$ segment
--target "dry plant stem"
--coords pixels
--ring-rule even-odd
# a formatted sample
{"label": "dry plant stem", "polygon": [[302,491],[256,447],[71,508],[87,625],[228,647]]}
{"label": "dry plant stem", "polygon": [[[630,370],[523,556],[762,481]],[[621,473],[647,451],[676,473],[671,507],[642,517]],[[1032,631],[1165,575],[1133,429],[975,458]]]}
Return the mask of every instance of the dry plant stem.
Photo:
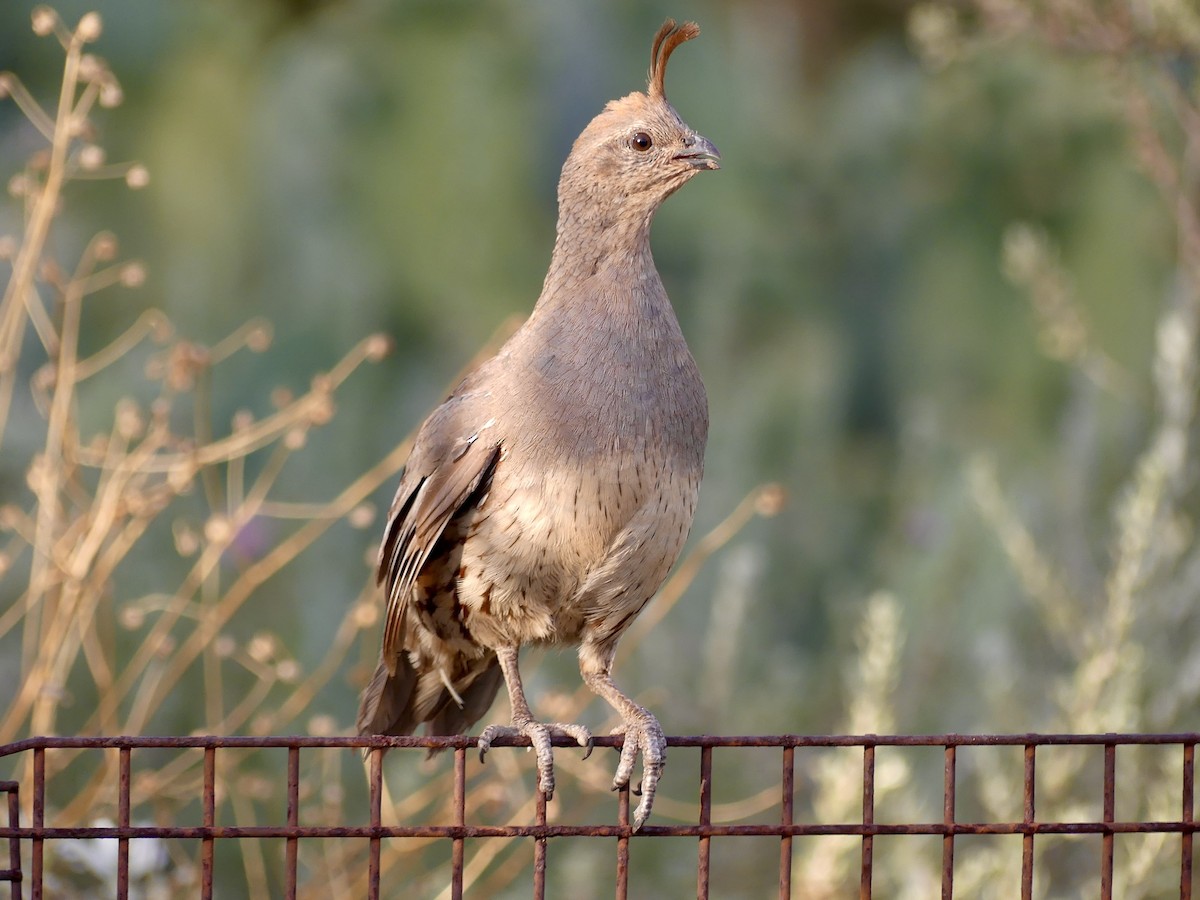
{"label": "dry plant stem", "polygon": [[[134,518],[114,538],[112,531],[118,514],[117,509],[130,481],[137,476],[141,464],[155,452],[159,442],[153,434],[137,450],[124,456],[101,482],[89,516],[80,519],[79,524],[88,528],[82,535],[69,530],[59,542],[46,541],[44,547],[54,546],[56,570],[65,574],[55,614],[43,613],[43,629],[37,645],[40,651],[33,669],[25,678],[0,727],[0,737],[10,741],[32,708],[31,733],[43,734],[49,731],[37,729],[39,717],[52,719],[54,706],[45,688],[61,683],[75,656],[81,634],[91,628],[96,605],[104,594],[103,588],[117,565],[151,522],[149,517]],[[38,585],[31,585],[26,609],[37,609],[39,601]],[[109,552],[97,558],[106,537]],[[81,610],[79,606],[81,596],[90,598]]]}
{"label": "dry plant stem", "polygon": [[76,119],[74,99],[78,81],[79,67],[84,41],[77,35],[73,35],[68,43],[64,72],[51,143],[51,152],[44,185],[34,204],[22,244],[14,262],[13,273],[0,304],[0,445],[6,428],[23,332],[22,315],[29,298],[38,264],[43,257],[49,230],[67,173],[66,164]]}
{"label": "dry plant stem", "polygon": [[[39,652],[22,674],[36,693],[31,715],[30,728],[35,735],[53,733],[58,700],[46,689],[65,682],[66,664],[72,658],[63,652],[63,639],[74,621],[80,599],[81,580],[87,573],[86,563],[60,571],[57,561],[35,553],[31,590],[35,609],[40,606],[40,632],[37,644]],[[75,368],[82,300],[78,281],[72,281],[63,299],[64,311],[55,389],[44,449],[34,490],[37,497],[38,511],[34,548],[50,548],[66,514],[60,500],[61,481],[70,464],[64,452],[75,396]]]}
{"label": "dry plant stem", "polygon": [[[472,892],[476,882],[485,874],[488,868],[503,851],[515,849],[516,841],[491,841],[480,847],[472,855],[463,872],[463,893]],[[527,821],[532,818],[536,804],[536,798],[532,795],[514,814],[514,821]],[[452,896],[450,887],[448,886],[438,895],[437,900],[448,900]],[[525,863],[524,854],[518,854],[523,868]]]}
{"label": "dry plant stem", "polygon": [[[219,578],[219,563],[240,530],[257,515],[259,507],[290,453],[284,446],[278,444],[267,462],[254,490],[243,505],[230,516],[225,538],[208,542],[189,580],[196,587],[176,594],[177,610],[191,604],[192,593],[200,593],[198,629],[203,629],[220,603],[220,593],[214,590],[214,579]],[[167,671],[178,673],[165,690],[158,678],[145,678],[140,684],[126,728],[130,733],[140,733],[150,716],[159,706],[174,682],[196,660],[193,654],[184,662],[175,655]],[[160,641],[144,641],[134,661],[126,671],[134,670],[134,678],[141,667],[155,659]],[[219,627],[211,632],[197,655],[213,652],[211,641],[217,634]],[[119,703],[126,692],[122,690],[114,690],[109,693],[113,703]],[[293,554],[280,562],[280,567],[295,558]],[[162,640],[170,633],[168,628],[161,628]],[[172,626],[178,617],[166,617]],[[221,718],[218,706],[213,720]],[[164,620],[155,624],[158,631]],[[208,712],[214,715],[214,708],[210,706]]]}
{"label": "dry plant stem", "polygon": [[76,366],[76,381],[82,382],[87,380],[125,356],[149,336],[162,329],[168,323],[164,315],[157,310],[150,309],[142,313],[128,329],[108,345],[87,358],[78,362]]}
{"label": "dry plant stem", "polygon": [[[94,460],[101,468],[101,481],[88,514],[69,526],[54,544],[56,567],[45,572],[82,573],[82,578],[66,579],[55,617],[43,616],[42,639],[34,643],[55,649],[40,656],[39,669],[26,679],[0,725],[0,736],[11,740],[39,697],[46,697],[39,714],[39,725],[52,716],[54,696],[45,694],[43,689],[68,671],[113,570],[149,525],[158,510],[152,506],[145,516],[135,516],[114,534],[118,508],[132,481],[142,490],[148,473],[170,436],[155,424],[144,442],[129,454],[112,454],[117,444],[111,441],[103,456]],[[156,650],[197,591],[202,589],[229,544],[210,544],[177,594],[174,609],[156,622],[154,632],[101,698],[98,713],[89,724],[90,729],[117,723],[116,710],[136,679],[147,671]],[[270,555],[273,565],[283,566],[336,519],[343,516],[378,484],[367,477],[358,481],[354,500],[333,501],[319,527],[307,529],[308,539],[289,543],[290,553]],[[229,540],[260,508],[286,454],[282,444],[232,523]],[[165,694],[148,678],[123,731],[138,731]],[[365,340],[325,378],[320,394],[339,384],[368,354]],[[18,606],[27,611],[40,610],[38,592],[32,591]],[[391,477],[399,467],[399,462],[375,471],[379,480]],[[91,599],[83,614],[72,620],[80,595]],[[294,421],[307,420],[308,414],[291,413],[275,439]],[[311,395],[292,405],[307,410],[314,401]],[[237,609],[226,605],[221,624]],[[96,557],[106,540],[109,553]],[[178,678],[179,666],[172,667],[171,679]],[[164,486],[164,501],[174,494]],[[72,631],[68,626],[73,620],[79,626]]]}
{"label": "dry plant stem", "polygon": [[[1153,373],[1156,420],[1147,443],[1122,486],[1112,515],[1110,563],[1105,574],[1103,601],[1096,609],[1089,609],[1057,584],[1024,527],[1007,507],[990,465],[976,466],[975,496],[1001,539],[1017,573],[1042,608],[1045,620],[1070,648],[1072,665],[1059,679],[1054,695],[1061,720],[1058,730],[1103,731],[1138,730],[1147,727],[1145,656],[1152,651],[1144,631],[1164,602],[1161,587],[1166,578],[1187,579],[1189,569],[1173,570],[1181,551],[1160,538],[1186,513],[1179,504],[1190,488],[1192,447],[1197,387],[1196,345],[1200,328],[1200,217],[1196,189],[1200,176],[1200,119],[1193,100],[1157,60],[1148,65],[1134,33],[1100,32],[1089,15],[1086,29],[1070,19],[1056,21],[1054,10],[1029,20],[1034,34],[1050,34],[1099,56],[1107,53],[1125,97],[1126,117],[1138,157],[1174,220],[1176,234],[1177,284],[1158,318]],[[1117,869],[1114,896],[1145,896],[1143,884],[1158,860],[1161,840],[1144,842],[1130,863]],[[1039,782],[1051,796],[1067,795],[1077,772],[1069,760],[1051,755],[1038,769]],[[1163,118],[1158,101],[1164,94],[1170,102],[1170,116]],[[1139,797],[1128,801],[1154,803],[1153,798]]]}
{"label": "dry plant stem", "polygon": [[42,301],[36,285],[30,285],[26,295],[25,309],[37,335],[43,346],[49,356],[56,356],[59,351],[58,344],[59,338],[49,313]]}
{"label": "dry plant stem", "polygon": [[[144,724],[145,715],[158,705],[200,653],[256,589],[328,529],[334,519],[321,519],[308,522],[264,557],[246,569],[230,586],[221,599],[175,652],[168,667],[155,681],[145,704],[147,712],[129,725]],[[395,475],[403,464],[408,448],[403,445],[390,453],[342,492],[329,506],[344,515],[360,503],[382,483]],[[127,692],[153,653],[140,652],[112,692],[116,703]],[[89,720],[87,728],[95,727]]]}
{"label": "dry plant stem", "polygon": [[[270,712],[268,733],[295,719],[309,707],[317,692],[333,677],[341,663],[352,647],[360,629],[355,620],[355,608],[351,606],[344,617],[324,658],[276,709]],[[366,590],[374,594],[374,585],[372,582]],[[360,597],[359,603],[365,602],[366,597]]]}
{"label": "dry plant stem", "polygon": [[42,108],[19,80],[14,77],[10,77],[7,86],[11,96],[27,119],[44,138],[48,142],[53,143],[55,128],[55,121]]}
{"label": "dry plant stem", "polygon": [[[372,339],[362,341],[328,373],[320,377],[320,384],[311,391],[288,406],[228,436],[197,447],[187,452],[163,453],[157,455],[146,463],[142,471],[148,474],[166,474],[190,469],[199,473],[205,468],[246,456],[271,444],[293,428],[310,424],[315,413],[328,402],[329,397],[359,365],[369,358]],[[97,466],[101,464],[102,455],[87,447],[79,447],[79,460],[82,465]]]}
{"label": "dry plant stem", "polygon": [[[252,841],[242,841],[242,859],[249,897],[271,897],[267,875],[267,870],[260,839]],[[242,827],[257,825],[254,814],[254,805],[231,778],[226,777],[226,781],[230,786],[228,793],[233,808],[236,825]]]}
{"label": "dry plant stem", "polygon": [[1081,605],[1052,562],[1046,558],[1037,541],[1011,506],[1003,493],[993,459],[981,454],[970,460],[967,469],[967,481],[975,503],[1000,542],[1026,594],[1057,644],[1067,648],[1074,656],[1082,653],[1082,639],[1076,614]]}

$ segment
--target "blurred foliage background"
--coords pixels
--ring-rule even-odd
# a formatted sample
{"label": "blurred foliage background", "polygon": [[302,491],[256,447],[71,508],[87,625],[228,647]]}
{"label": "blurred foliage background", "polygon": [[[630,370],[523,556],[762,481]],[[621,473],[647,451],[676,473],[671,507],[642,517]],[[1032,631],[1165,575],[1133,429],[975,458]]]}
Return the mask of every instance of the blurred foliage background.
{"label": "blurred foliage background", "polygon": [[[121,256],[143,261],[144,285],[101,292],[83,310],[79,355],[95,354],[153,307],[187,340],[211,349],[250,319],[270,322],[271,345],[203,370],[201,394],[167,417],[192,429],[197,443],[235,433],[239,410],[263,420],[375,333],[389,336],[394,352],[341,383],[331,421],[315,416],[281,467],[249,449],[236,467],[239,485],[271,470],[271,507],[226,534],[213,521],[234,521],[226,463],[197,477],[96,590],[105,647],[117,667],[143,647],[168,659],[179,641],[198,641],[198,661],[135,716],[129,695],[114,701],[109,722],[155,734],[204,730],[349,732],[356,697],[378,647],[367,567],[395,480],[394,450],[476,352],[536,300],[553,241],[557,173],[574,137],[607,100],[643,87],[651,35],[667,15],[698,20],[704,33],[673,59],[667,91],[683,118],[722,150],[723,166],[670,199],[654,224],[655,257],[708,386],[713,425],[696,539],[767,483],[787,495],[777,515],[753,518],[698,568],[684,595],[621,663],[617,679],[655,708],[669,733],[1155,731],[1195,729],[1200,663],[1192,405],[1199,241],[1190,231],[1198,198],[1200,17],[1186,0],[1084,4],[1035,0],[916,5],[906,0],[605,4],[367,0],[61,0],[56,7],[70,29],[88,9],[100,12],[104,31],[91,46],[120,81],[123,103],[90,116],[107,158],[144,164],[150,183],[134,192],[120,179],[69,184],[47,245],[68,271],[100,229],[119,236]],[[0,603],[30,610],[36,553],[16,546],[41,497],[28,473],[47,441],[46,418],[29,391],[50,355],[30,330],[23,340],[0,462],[0,496],[10,531]],[[263,580],[212,632],[150,631],[159,595],[181,596],[196,545],[219,545],[215,563],[184,598],[199,610],[290,536],[307,509],[331,520],[327,531]],[[37,732],[95,730],[96,667],[80,653],[52,680],[39,729],[35,698],[6,718],[2,741]],[[51,114],[63,75],[61,51],[30,31],[27,3],[0,8],[0,61]],[[0,174],[20,182],[0,212],[7,278],[29,216],[19,178],[46,141],[12,100],[0,104]],[[72,406],[81,438],[110,429],[122,402],[148,409],[155,395],[133,351],[79,389]],[[13,613],[0,626],[0,683],[30,683],[44,629]],[[572,654],[549,653],[529,677],[550,709],[578,683]],[[775,869],[730,859],[721,896],[757,896]],[[318,668],[350,615],[352,637],[300,704],[291,686]],[[394,777],[414,785],[447,768],[445,759],[422,769],[393,753]],[[835,897],[844,874],[834,853],[808,887]],[[675,884],[679,862],[653,862],[644,883]],[[923,876],[898,873],[892,889],[922,897]],[[378,476],[360,498],[336,499],[367,470]],[[840,790],[816,769],[809,790]],[[894,789],[922,779],[907,766]]]}

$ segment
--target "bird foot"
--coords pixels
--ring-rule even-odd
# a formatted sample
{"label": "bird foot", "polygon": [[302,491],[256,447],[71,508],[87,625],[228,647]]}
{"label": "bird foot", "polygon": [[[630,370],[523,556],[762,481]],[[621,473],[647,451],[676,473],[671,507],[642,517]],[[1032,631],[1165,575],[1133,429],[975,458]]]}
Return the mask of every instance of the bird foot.
{"label": "bird foot", "polygon": [[613,790],[619,790],[629,785],[639,749],[642,755],[642,779],[631,791],[642,798],[634,813],[633,830],[638,831],[650,815],[658,782],[665,764],[666,752],[666,737],[657,719],[644,708],[640,712],[613,730],[612,734],[624,736],[620,759],[613,783]]}
{"label": "bird foot", "polygon": [[530,739],[537,761],[539,789],[549,801],[554,794],[555,784],[551,741],[555,737],[568,737],[586,749],[583,759],[589,757],[593,748],[593,738],[591,732],[582,725],[555,723],[541,723],[528,718],[513,721],[512,725],[491,724],[485,729],[477,740],[481,764],[496,738],[525,736]]}

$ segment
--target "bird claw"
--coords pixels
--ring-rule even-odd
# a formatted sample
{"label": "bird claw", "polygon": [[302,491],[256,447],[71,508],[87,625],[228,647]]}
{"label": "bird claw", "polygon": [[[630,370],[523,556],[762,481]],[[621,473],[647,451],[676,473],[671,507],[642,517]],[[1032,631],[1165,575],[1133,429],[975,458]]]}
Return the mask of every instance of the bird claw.
{"label": "bird claw", "polygon": [[548,800],[552,799],[555,788],[555,781],[553,768],[552,743],[553,737],[569,737],[585,749],[584,760],[591,754],[594,745],[592,733],[582,725],[557,723],[547,724],[527,719],[514,721],[512,725],[493,724],[484,729],[477,742],[481,764],[485,761],[486,754],[497,737],[515,737],[524,736],[529,738],[537,758],[538,780],[539,789]]}
{"label": "bird claw", "polygon": [[642,755],[642,779],[630,788],[633,794],[641,797],[633,818],[633,831],[639,830],[650,815],[658,782],[665,764],[666,752],[666,738],[656,718],[645,709],[640,714],[624,723],[611,733],[624,735],[619,764],[613,780],[613,790],[620,790],[630,785],[634,767],[639,750]]}

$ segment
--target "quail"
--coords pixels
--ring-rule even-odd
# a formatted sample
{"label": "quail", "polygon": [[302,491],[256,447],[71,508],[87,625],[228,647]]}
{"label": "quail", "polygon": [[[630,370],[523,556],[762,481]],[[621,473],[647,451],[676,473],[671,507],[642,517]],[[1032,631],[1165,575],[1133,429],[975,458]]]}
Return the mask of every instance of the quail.
{"label": "quail", "polygon": [[617,641],[662,584],[689,534],[701,481],[709,415],[704,387],[652,258],[649,240],[652,219],[663,201],[699,172],[720,168],[715,146],[684,123],[664,94],[664,74],[674,49],[699,34],[698,25],[667,20],[654,37],[647,90],[612,101],[584,129],[565,160],[558,188],[558,223],[552,258],[540,296],[529,317],[496,354],[465,377],[421,425],[390,509],[376,574],[385,591],[386,613],[379,664],[362,697],[356,725],[361,734],[410,734],[422,725],[435,736],[463,733],[484,716],[503,682],[510,702],[511,724],[486,726],[478,741],[481,758],[498,736],[526,736],[536,752],[539,787],[549,798],[555,790],[551,738],[565,736],[590,749],[591,733],[581,725],[537,722],[526,700],[517,661],[524,645],[577,645],[581,678],[620,715],[623,744],[613,789],[629,785],[639,753],[642,758],[641,797],[632,825],[638,830],[650,813],[666,753],[665,734],[656,718],[614,684],[611,672]]}

